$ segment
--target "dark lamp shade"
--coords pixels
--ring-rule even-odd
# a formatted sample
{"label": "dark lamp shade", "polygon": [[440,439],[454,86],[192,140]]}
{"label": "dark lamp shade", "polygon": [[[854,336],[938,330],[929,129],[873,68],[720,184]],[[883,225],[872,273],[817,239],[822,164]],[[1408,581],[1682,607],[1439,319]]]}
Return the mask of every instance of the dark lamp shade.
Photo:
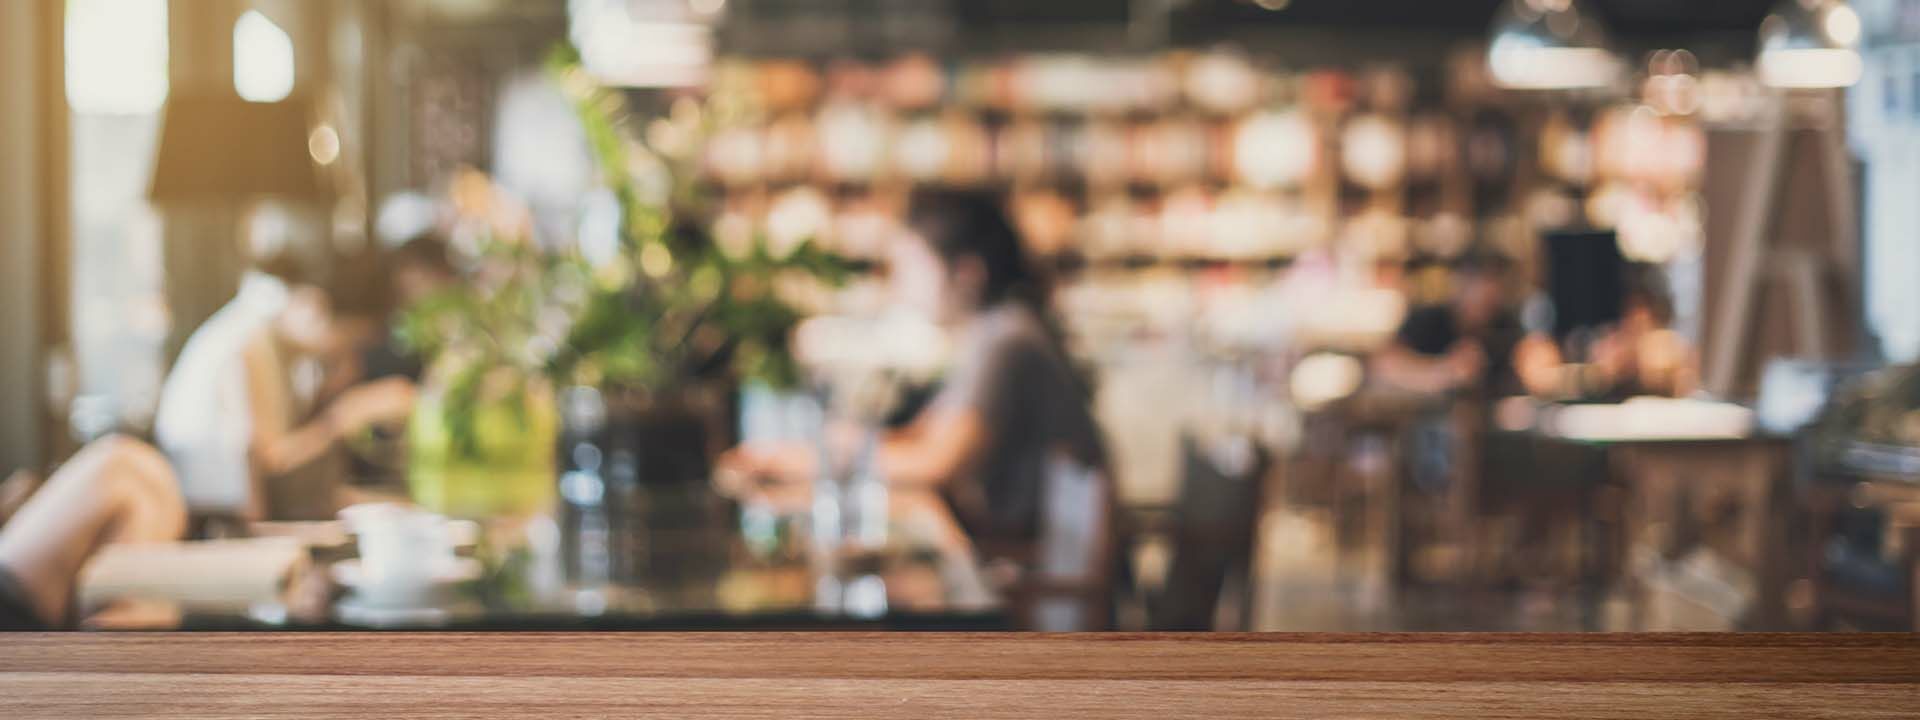
{"label": "dark lamp shade", "polygon": [[162,129],[149,196],[158,205],[234,203],[263,198],[300,202],[325,203],[333,198],[331,183],[309,150],[309,134],[315,124],[307,103],[296,98],[273,103],[252,103],[230,94],[175,94],[164,108]]}

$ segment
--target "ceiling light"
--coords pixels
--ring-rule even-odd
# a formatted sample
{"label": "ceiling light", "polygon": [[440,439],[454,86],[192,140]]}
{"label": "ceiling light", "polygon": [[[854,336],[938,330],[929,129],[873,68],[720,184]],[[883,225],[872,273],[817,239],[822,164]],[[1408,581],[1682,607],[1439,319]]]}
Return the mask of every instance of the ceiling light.
{"label": "ceiling light", "polygon": [[1859,81],[1863,72],[1863,61],[1857,49],[1862,31],[1861,17],[1843,0],[1783,0],[1762,24],[1760,34],[1758,68],[1762,81],[1771,86],[1783,88],[1835,88],[1850,87]]}
{"label": "ceiling light", "polygon": [[1496,14],[1489,51],[1489,66],[1496,84],[1509,89],[1536,90],[1584,89],[1613,86],[1621,76],[1624,64],[1610,48],[1604,28],[1597,19],[1582,12],[1576,0],[1511,0]]}

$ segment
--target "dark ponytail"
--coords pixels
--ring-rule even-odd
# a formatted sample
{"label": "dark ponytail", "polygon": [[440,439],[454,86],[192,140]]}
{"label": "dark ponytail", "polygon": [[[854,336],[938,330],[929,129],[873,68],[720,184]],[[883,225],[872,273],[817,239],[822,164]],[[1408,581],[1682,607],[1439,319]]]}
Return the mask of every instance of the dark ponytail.
{"label": "dark ponytail", "polygon": [[1049,277],[1029,255],[998,194],[978,191],[919,189],[910,197],[907,225],[924,239],[950,270],[964,259],[976,258],[984,268],[985,278],[978,310],[986,310],[1008,301],[1024,304],[1037,321],[1061,361],[1067,364],[1084,399],[1092,397],[1092,376],[1085,368],[1075,367],[1067,350],[1066,334],[1053,310]]}
{"label": "dark ponytail", "polygon": [[922,237],[950,269],[968,257],[979,260],[986,274],[979,309],[986,309],[1010,300],[1026,304],[1036,315],[1050,322],[1052,317],[1050,287],[1048,280],[1028,255],[1017,231],[1007,215],[1000,197],[989,192],[932,189],[914,191],[910,200],[907,219],[909,226]]}

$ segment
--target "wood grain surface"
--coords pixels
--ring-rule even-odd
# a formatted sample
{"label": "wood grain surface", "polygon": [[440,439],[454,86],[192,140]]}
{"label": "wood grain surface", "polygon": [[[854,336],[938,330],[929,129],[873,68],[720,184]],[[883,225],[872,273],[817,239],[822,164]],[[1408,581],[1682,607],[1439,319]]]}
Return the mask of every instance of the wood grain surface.
{"label": "wood grain surface", "polygon": [[767,718],[1521,718],[1920,718],[1920,636],[1672,635],[1522,636],[1500,635],[1130,635],[592,634],[0,635],[0,718],[539,718],[722,717]]}

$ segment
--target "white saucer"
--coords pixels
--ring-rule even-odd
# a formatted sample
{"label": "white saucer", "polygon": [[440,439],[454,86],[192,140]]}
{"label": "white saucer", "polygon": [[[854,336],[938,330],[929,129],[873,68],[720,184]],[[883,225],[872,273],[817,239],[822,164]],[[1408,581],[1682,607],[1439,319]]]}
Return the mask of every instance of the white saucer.
{"label": "white saucer", "polygon": [[377,629],[398,628],[440,627],[448,624],[458,617],[469,614],[478,607],[470,603],[445,606],[436,606],[409,608],[394,608],[372,605],[362,602],[360,598],[350,595],[336,603],[331,611],[334,619],[343,624]]}
{"label": "white saucer", "polygon": [[[474,581],[480,578],[484,573],[484,567],[479,560],[467,557],[455,557],[453,561],[440,568],[431,582],[431,586],[440,587]],[[337,585],[350,588],[360,588],[365,580],[360,559],[346,559],[334,563],[330,569],[330,576]]]}

